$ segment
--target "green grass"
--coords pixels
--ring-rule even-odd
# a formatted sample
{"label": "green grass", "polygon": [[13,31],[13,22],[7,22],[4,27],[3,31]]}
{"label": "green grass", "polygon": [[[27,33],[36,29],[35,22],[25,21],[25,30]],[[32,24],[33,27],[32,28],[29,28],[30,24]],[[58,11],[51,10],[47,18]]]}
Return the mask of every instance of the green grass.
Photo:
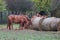
{"label": "green grass", "polygon": [[[43,32],[37,31],[25,30],[0,30],[0,40],[60,40],[60,33],[58,32]],[[15,24],[14,27],[17,27],[19,25]],[[6,23],[5,25],[0,25],[6,27]]]}
{"label": "green grass", "polygon": [[[19,27],[19,24],[13,24],[13,28],[16,29],[20,28]],[[7,24],[3,24],[1,25],[0,23],[0,28],[6,28],[7,26]]]}

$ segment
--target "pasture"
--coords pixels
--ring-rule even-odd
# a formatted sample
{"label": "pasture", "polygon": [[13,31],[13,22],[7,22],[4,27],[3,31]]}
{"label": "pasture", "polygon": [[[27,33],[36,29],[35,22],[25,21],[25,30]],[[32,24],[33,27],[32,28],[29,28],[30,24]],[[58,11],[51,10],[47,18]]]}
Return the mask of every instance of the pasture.
{"label": "pasture", "polygon": [[[0,30],[1,28],[0,33],[0,40],[60,40],[60,32],[43,32],[45,31],[41,32],[43,31],[39,31],[27,30],[7,30],[6,28],[6,24],[2,24],[1,26],[0,24]],[[18,29],[18,26],[20,25],[15,24],[13,25],[14,29],[17,28]]]}

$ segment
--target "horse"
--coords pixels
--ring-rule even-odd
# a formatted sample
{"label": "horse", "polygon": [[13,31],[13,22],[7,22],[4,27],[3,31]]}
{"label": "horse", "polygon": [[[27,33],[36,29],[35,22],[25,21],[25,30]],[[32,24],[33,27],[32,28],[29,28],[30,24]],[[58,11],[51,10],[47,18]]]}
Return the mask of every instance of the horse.
{"label": "horse", "polygon": [[[26,15],[9,15],[8,18],[7,30],[8,28],[9,30],[13,29],[13,27],[12,23],[20,24],[19,29],[27,29],[29,24],[30,24],[30,20],[28,16]],[[21,26],[21,27],[20,28],[20,26]]]}

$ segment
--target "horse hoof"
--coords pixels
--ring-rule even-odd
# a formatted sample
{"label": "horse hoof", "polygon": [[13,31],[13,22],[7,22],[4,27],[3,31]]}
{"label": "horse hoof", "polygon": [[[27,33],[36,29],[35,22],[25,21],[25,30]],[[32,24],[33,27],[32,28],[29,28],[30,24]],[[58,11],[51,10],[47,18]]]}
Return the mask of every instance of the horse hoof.
{"label": "horse hoof", "polygon": [[22,28],[21,26],[19,30],[23,30],[23,26]]}

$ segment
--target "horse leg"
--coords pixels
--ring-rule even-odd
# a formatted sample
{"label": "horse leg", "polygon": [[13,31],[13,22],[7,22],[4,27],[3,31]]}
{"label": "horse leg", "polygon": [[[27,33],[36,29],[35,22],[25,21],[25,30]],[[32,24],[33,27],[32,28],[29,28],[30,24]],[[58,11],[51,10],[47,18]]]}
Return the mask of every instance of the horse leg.
{"label": "horse leg", "polygon": [[24,29],[28,29],[28,24],[26,23],[24,23]]}
{"label": "horse leg", "polygon": [[19,29],[22,30],[23,30],[23,23],[20,23]]}
{"label": "horse leg", "polygon": [[11,22],[11,30],[13,30],[13,24]]}
{"label": "horse leg", "polygon": [[11,30],[11,23],[9,22],[7,26],[7,29]]}
{"label": "horse leg", "polygon": [[12,23],[10,19],[8,17],[8,20],[7,29],[11,30],[11,23]]}
{"label": "horse leg", "polygon": [[22,24],[21,22],[21,26],[20,29],[23,29],[21,30],[26,29],[27,29],[27,24],[23,22]]}

